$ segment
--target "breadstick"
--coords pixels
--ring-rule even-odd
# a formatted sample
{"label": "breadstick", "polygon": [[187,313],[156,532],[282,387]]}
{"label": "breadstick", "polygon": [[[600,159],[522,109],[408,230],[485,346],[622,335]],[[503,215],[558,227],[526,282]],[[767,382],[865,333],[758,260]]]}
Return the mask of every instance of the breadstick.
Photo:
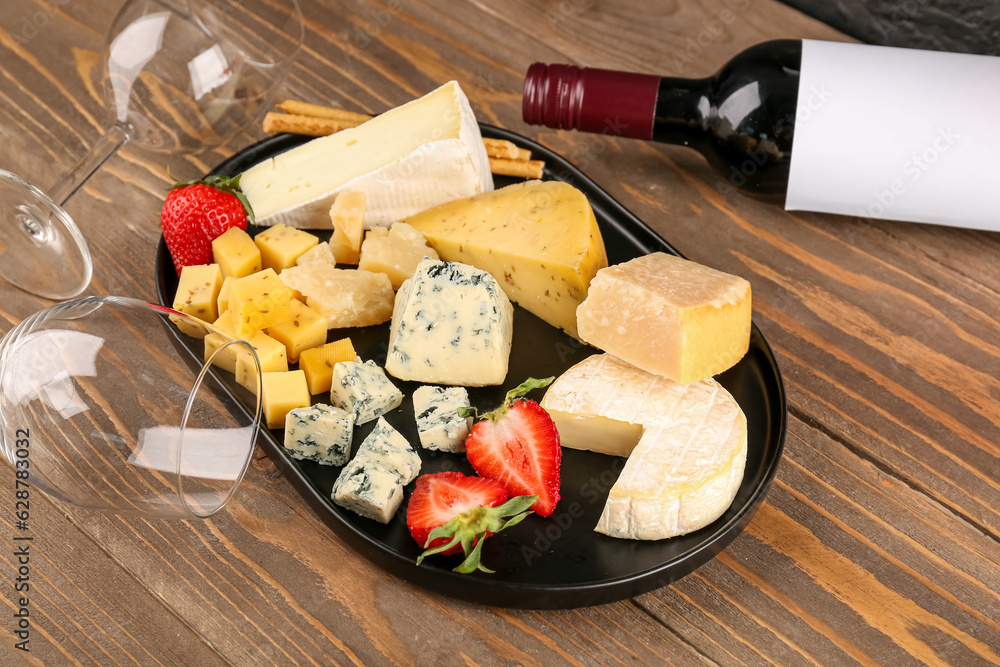
{"label": "breadstick", "polygon": [[539,160],[515,160],[503,158],[491,158],[489,159],[492,174],[533,179],[541,179],[544,166],[544,162]]}
{"label": "breadstick", "polygon": [[268,112],[263,122],[263,131],[271,133],[286,132],[318,137],[335,133],[348,128],[358,126],[357,122],[308,116]]}
{"label": "breadstick", "polygon": [[518,147],[511,142],[504,140],[488,138],[483,138],[488,156],[492,158],[497,158],[518,159]]}
{"label": "breadstick", "polygon": [[352,121],[355,125],[363,123],[372,118],[370,115],[351,112],[340,109],[307,103],[294,100],[288,100],[275,106],[286,113],[290,114],[308,116],[319,118],[325,118],[343,121]]}

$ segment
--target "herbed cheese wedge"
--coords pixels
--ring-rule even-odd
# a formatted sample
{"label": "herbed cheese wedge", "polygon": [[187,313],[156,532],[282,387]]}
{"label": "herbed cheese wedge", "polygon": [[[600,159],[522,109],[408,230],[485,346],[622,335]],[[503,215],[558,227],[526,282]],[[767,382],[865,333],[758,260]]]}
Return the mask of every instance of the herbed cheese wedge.
{"label": "herbed cheese wedge", "polygon": [[458,84],[452,81],[418,99],[386,112],[361,125],[313,141],[258,164],[242,174],[240,184],[254,210],[258,224],[284,223],[291,227],[329,229],[331,225],[329,211],[337,194],[343,190],[362,192],[366,195],[365,227],[384,226],[437,205],[494,189],[489,162],[477,123],[467,99]]}
{"label": "herbed cheese wedge", "polygon": [[501,384],[506,377],[512,340],[513,307],[490,273],[462,264],[425,258],[398,292],[392,317],[386,371],[399,379],[441,384],[475,386]]}
{"label": "herbed cheese wedge", "polygon": [[337,269],[324,262],[311,262],[283,270],[281,280],[291,288],[302,294],[308,306],[327,318],[327,324],[329,329],[352,327],[372,326],[390,320],[393,310],[394,294],[390,280],[385,274],[358,270]]}
{"label": "herbed cheese wedge", "polygon": [[184,266],[182,270],[174,300],[172,305],[173,309],[192,316],[207,322],[213,322],[218,319],[217,301],[220,290],[224,281],[222,273],[218,264]]}
{"label": "herbed cheese wedge", "polygon": [[577,336],[576,309],[587,295],[588,285],[599,269],[607,266],[607,256],[597,221],[585,195],[567,183],[557,182],[527,181],[467,199],[449,203],[404,220],[423,234],[443,260],[466,263],[489,272],[495,277],[511,301],[573,336]]}
{"label": "herbed cheese wedge", "polygon": [[698,381],[725,371],[741,359],[748,350],[751,327],[751,287],[747,280],[665,253],[653,253],[601,270],[591,284],[588,297],[577,310],[580,337],[585,341],[648,372],[666,376],[682,384]]}
{"label": "herbed cheese wedge", "polygon": [[715,521],[730,506],[741,483],[747,455],[747,426],[744,414],[730,394],[711,378],[682,386],[665,377],[649,374],[609,355],[593,355],[568,370],[550,386],[541,404],[555,420],[563,446],[629,456],[627,463],[612,489],[595,531],[615,537],[634,539],[662,539],[695,531]]}

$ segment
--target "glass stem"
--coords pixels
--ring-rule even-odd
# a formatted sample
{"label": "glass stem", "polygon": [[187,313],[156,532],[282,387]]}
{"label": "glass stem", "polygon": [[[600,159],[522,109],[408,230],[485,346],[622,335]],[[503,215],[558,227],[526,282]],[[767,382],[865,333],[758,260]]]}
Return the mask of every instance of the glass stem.
{"label": "glass stem", "polygon": [[131,137],[132,127],[126,123],[120,121],[113,124],[98,141],[73,167],[68,170],[48,189],[47,193],[52,200],[62,206],[80,189],[93,173],[97,171]]}

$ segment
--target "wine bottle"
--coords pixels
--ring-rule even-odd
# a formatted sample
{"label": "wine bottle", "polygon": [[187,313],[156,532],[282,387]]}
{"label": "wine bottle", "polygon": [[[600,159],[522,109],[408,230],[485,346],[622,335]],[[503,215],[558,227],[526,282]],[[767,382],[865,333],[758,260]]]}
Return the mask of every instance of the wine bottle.
{"label": "wine bottle", "polygon": [[809,210],[871,218],[906,220],[1000,231],[1000,85],[1000,58],[808,40],[776,40],[755,45],[734,57],[710,78],[690,79],[536,63],[529,68],[524,85],[523,116],[526,123],[689,146],[699,151],[721,177],[714,185],[723,195],[737,189],[756,194],[782,197],[787,210]]}

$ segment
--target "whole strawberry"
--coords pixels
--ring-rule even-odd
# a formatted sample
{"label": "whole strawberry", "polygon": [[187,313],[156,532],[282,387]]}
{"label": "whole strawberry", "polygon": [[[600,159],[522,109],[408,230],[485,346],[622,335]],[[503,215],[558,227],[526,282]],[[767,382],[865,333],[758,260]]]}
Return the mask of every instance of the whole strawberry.
{"label": "whole strawberry", "polygon": [[484,415],[477,415],[475,408],[461,408],[460,416],[478,416],[484,420],[475,423],[466,441],[467,458],[478,474],[498,481],[504,486],[509,496],[537,495],[538,499],[530,508],[540,516],[550,516],[559,500],[561,451],[560,439],[556,426],[547,411],[534,401],[523,398],[530,390],[547,386],[554,378],[538,379],[531,378],[508,393],[502,406]]}
{"label": "whole strawberry", "polygon": [[164,238],[179,276],[183,266],[209,264],[213,261],[211,242],[232,226],[246,230],[248,220],[253,222],[253,213],[248,201],[239,188],[240,175],[233,178],[213,175],[201,180],[177,183],[166,197],[161,213],[161,222]]}

